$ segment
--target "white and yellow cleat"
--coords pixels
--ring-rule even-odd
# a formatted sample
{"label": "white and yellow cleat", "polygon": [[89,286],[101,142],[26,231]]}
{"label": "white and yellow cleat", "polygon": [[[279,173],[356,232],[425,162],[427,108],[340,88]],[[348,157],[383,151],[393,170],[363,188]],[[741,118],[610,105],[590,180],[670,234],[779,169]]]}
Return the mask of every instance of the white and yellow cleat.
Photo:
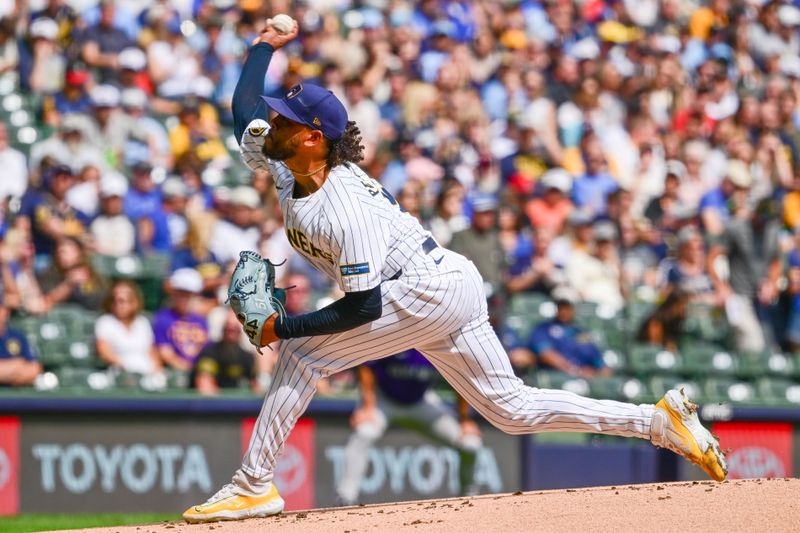
{"label": "white and yellow cleat", "polygon": [[651,439],[654,445],[666,448],[682,456],[700,467],[713,479],[717,481],[723,481],[727,474],[727,466],[724,455],[720,448],[718,439],[702,426],[697,415],[697,405],[690,401],[682,390],[669,390],[662,399],[656,404],[652,422]]}
{"label": "white and yellow cleat", "polygon": [[196,523],[226,520],[240,520],[249,518],[270,516],[280,514],[284,508],[284,501],[280,496],[274,484],[270,483],[270,488],[264,495],[241,495],[242,489],[233,483],[229,483],[201,505],[192,506],[183,513],[183,518],[190,523]]}

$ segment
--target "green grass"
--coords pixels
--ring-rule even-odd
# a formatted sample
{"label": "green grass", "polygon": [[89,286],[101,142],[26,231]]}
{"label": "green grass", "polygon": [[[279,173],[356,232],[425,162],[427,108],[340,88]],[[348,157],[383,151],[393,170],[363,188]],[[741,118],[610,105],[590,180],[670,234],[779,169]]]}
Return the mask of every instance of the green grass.
{"label": "green grass", "polygon": [[181,516],[171,514],[133,513],[131,514],[27,514],[11,517],[0,517],[0,533],[23,533],[41,531],[85,528],[124,525],[134,525],[152,523],[168,520],[178,520]]}

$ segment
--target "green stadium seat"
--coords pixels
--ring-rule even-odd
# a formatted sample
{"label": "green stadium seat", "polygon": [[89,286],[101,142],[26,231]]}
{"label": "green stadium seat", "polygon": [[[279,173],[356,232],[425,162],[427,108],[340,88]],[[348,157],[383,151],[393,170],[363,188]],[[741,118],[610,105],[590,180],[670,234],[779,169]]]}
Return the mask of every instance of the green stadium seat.
{"label": "green stadium seat", "polygon": [[101,391],[110,389],[115,386],[115,380],[113,374],[107,371],[102,371],[95,369],[67,366],[56,369],[55,373],[58,378],[60,388],[73,389],[84,389],[96,391]]}
{"label": "green stadium seat", "polygon": [[764,402],[773,405],[789,405],[800,406],[800,384],[787,379],[764,377],[757,380],[756,384],[756,388],[759,398]]}
{"label": "green stadium seat", "polygon": [[680,372],[682,368],[682,360],[680,356],[661,347],[647,344],[637,344],[632,346],[629,355],[629,365],[632,373],[638,376],[648,376],[654,373],[673,373]]}
{"label": "green stadium seat", "polygon": [[511,315],[505,318],[505,325],[512,330],[519,339],[523,340],[527,339],[532,331],[539,322],[538,317],[534,318],[524,315]]}
{"label": "green stadium seat", "polygon": [[738,360],[739,376],[756,378],[769,375],[788,378],[796,374],[796,360],[792,356],[781,353],[765,351],[763,352],[744,352],[739,355]]}
{"label": "green stadium seat", "polygon": [[37,356],[42,365],[49,369],[56,368],[64,365],[69,362],[69,352],[67,340],[62,338],[58,339],[46,340],[39,337],[34,338],[37,348]]}
{"label": "green stadium seat", "polygon": [[536,293],[520,293],[512,297],[509,303],[509,315],[524,316],[530,319],[535,319],[537,323],[551,318],[555,315],[555,304],[551,301],[547,295]]}
{"label": "green stadium seat", "polygon": [[185,390],[189,388],[191,372],[177,369],[169,369],[167,372],[167,388],[174,390]]}
{"label": "green stadium seat", "polygon": [[625,384],[625,378],[621,376],[609,376],[607,377],[595,377],[588,380],[589,388],[589,395],[595,398],[617,400],[626,399],[623,393],[623,388]]}
{"label": "green stadium seat", "polygon": [[627,320],[627,324],[629,331],[637,331],[640,325],[644,320],[655,308],[655,304],[650,302],[634,301],[630,301],[626,306],[624,310]]}
{"label": "green stadium seat", "polygon": [[649,378],[648,382],[650,391],[655,398],[661,398],[668,390],[675,389],[679,390],[683,389],[688,397],[694,401],[701,401],[704,397],[704,392],[700,386],[696,381],[682,377],[676,374],[670,375],[666,373],[661,375],[655,375]]}
{"label": "green stadium seat", "polygon": [[65,346],[68,356],[69,364],[74,366],[89,367],[96,367],[99,362],[96,357],[95,351],[95,347],[93,342],[80,339],[67,339]]}
{"label": "green stadium seat", "polygon": [[702,387],[708,400],[714,402],[749,403],[757,403],[759,399],[754,386],[752,383],[738,380],[728,377],[713,377],[705,380]]}
{"label": "green stadium seat", "polygon": [[589,384],[586,379],[574,377],[562,372],[549,370],[536,370],[533,376],[535,386],[542,389],[561,389],[585,396],[589,394],[590,390]]}
{"label": "green stadium seat", "polygon": [[715,375],[734,375],[736,368],[736,362],[733,356],[728,352],[716,346],[710,345],[704,345],[692,344],[681,349],[684,365],[684,371],[694,375],[702,376]]}
{"label": "green stadium seat", "polygon": [[612,369],[615,374],[625,369],[627,365],[627,359],[623,352],[612,349],[608,349],[603,352],[603,361],[605,365]]}
{"label": "green stadium seat", "polygon": [[710,343],[721,344],[727,346],[730,338],[729,332],[730,328],[722,312],[714,306],[698,303],[691,303],[688,308],[686,319],[684,323],[683,341],[691,343],[691,342],[704,341]]}

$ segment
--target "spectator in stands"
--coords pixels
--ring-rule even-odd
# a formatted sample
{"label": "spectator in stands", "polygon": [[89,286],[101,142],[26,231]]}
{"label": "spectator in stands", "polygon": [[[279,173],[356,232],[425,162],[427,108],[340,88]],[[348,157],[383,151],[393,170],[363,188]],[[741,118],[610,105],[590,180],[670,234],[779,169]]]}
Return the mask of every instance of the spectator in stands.
{"label": "spectator in stands", "polygon": [[594,215],[585,209],[574,209],[567,218],[567,226],[566,231],[554,238],[550,246],[549,255],[559,268],[565,268],[569,262],[573,255],[580,253],[589,253],[594,244],[592,226],[595,220]]}
{"label": "spectator in stands", "polygon": [[166,240],[170,245],[162,251],[170,252],[185,243],[187,237],[189,221],[186,215],[186,211],[188,199],[188,188],[184,182],[179,177],[170,177],[162,184],[161,189],[162,196],[161,211],[165,220],[164,223],[168,234]]}
{"label": "spectator in stands", "polygon": [[313,311],[311,297],[312,289],[310,281],[307,276],[301,273],[293,272],[288,275],[286,282],[287,286],[291,288],[286,290],[286,298],[284,306],[286,311],[289,315],[299,315]]}
{"label": "spectator in stands", "polygon": [[257,192],[252,187],[238,186],[231,193],[228,205],[223,210],[223,220],[216,221],[209,244],[209,248],[216,258],[224,264],[233,261],[238,261],[240,251],[258,249],[258,245],[260,234],[257,224],[259,215],[257,211],[260,204],[260,199]]}
{"label": "spectator in stands", "polygon": [[[42,17],[32,22],[29,29],[31,62],[27,84],[33,92],[51,94],[60,91],[63,85],[67,63],[67,59],[64,55],[57,41],[59,30],[57,23],[50,18]],[[28,69],[23,67],[23,72]]]}
{"label": "spectator in stands", "polygon": [[27,161],[23,153],[11,147],[9,143],[8,129],[4,121],[0,121],[0,166],[3,170],[3,177],[0,181],[0,206],[9,198],[21,198],[26,192],[28,185],[29,177],[27,165]]}
{"label": "spectator in stands", "polygon": [[645,209],[644,216],[658,229],[662,231],[677,231],[681,220],[690,209],[682,201],[679,196],[681,177],[685,171],[685,167],[680,162],[672,161],[667,163],[667,173],[664,183],[664,191],[660,196],[651,200]]}
{"label": "spectator in stands", "polygon": [[43,164],[46,159],[51,159],[48,165],[61,164],[67,164],[74,169],[80,169],[87,165],[91,165],[101,168],[108,168],[108,162],[104,159],[102,151],[90,142],[89,132],[95,127],[90,117],[83,114],[71,113],[61,117],[54,135],[33,145],[30,152],[30,168],[34,169],[47,166]]}
{"label": "spectator in stands", "polygon": [[[571,288],[563,286],[555,289],[552,296],[556,304],[557,309],[555,318],[540,324],[533,330],[523,347],[517,346],[511,348],[523,348],[528,351],[528,362],[535,360],[539,367],[562,371],[570,375],[584,377],[606,376],[611,374],[611,370],[605,365],[599,348],[592,342],[588,332],[584,331],[575,324],[575,304],[579,296]],[[515,350],[519,357],[517,365],[525,361],[520,355],[525,351]]]}
{"label": "spectator in stands", "polygon": [[143,301],[141,291],[133,282],[126,280],[118,280],[113,283],[104,304],[105,314],[99,317],[95,325],[96,346],[98,357],[109,366],[137,374],[153,374],[161,371],[162,363],[156,349],[153,331],[150,323],[146,317],[142,315]]}
{"label": "spectator in stands", "polygon": [[168,168],[172,166],[171,148],[167,131],[160,122],[148,114],[148,96],[144,91],[138,88],[125,88],[121,94],[121,103],[123,111],[128,115],[133,123],[133,131],[137,134],[127,137],[124,147],[122,164],[131,166],[141,161],[147,161],[157,167]]}
{"label": "spectator in stands", "polygon": [[249,387],[256,393],[260,393],[257,368],[252,353],[244,350],[239,343],[242,334],[241,325],[233,312],[228,311],[224,325],[222,338],[217,342],[207,345],[199,354],[194,365],[191,380],[192,384],[201,395],[209,396],[218,394],[220,389]]}
{"label": "spectator in stands", "polygon": [[160,359],[165,365],[182,370],[191,370],[198,355],[208,342],[208,330],[205,318],[191,311],[192,299],[203,290],[203,278],[195,269],[183,268],[173,272],[167,283],[171,299],[169,307],[159,310],[154,317],[153,324],[156,344]]}
{"label": "spectator in stands", "polygon": [[788,292],[790,299],[790,310],[785,337],[789,349],[795,352],[800,351],[800,226],[794,227],[794,245],[788,255],[787,267],[788,288]]}
{"label": "spectator in stands", "polygon": [[20,57],[20,51],[19,44],[16,38],[16,32],[15,21],[9,17],[4,17],[0,19],[0,79],[4,80],[8,80],[15,84],[19,78],[18,74]]}
{"label": "spectator in stands", "polygon": [[713,304],[714,287],[706,270],[705,247],[703,236],[695,226],[686,226],[679,231],[676,238],[677,242],[677,252],[675,257],[663,259],[659,266],[660,282],[660,289],[665,293],[679,290],[689,295],[692,301],[696,301]]}
{"label": "spectator in stands", "polygon": [[430,221],[430,230],[435,239],[443,246],[448,246],[454,233],[464,230],[469,227],[469,221],[463,213],[464,193],[464,187],[457,180],[449,180],[444,183],[437,197],[435,207],[435,214]]}
{"label": "spectator in stands", "polygon": [[98,254],[120,257],[133,253],[136,242],[136,227],[124,213],[123,206],[123,201],[128,189],[127,181],[122,175],[112,174],[105,177],[100,185],[101,211],[100,215],[93,220],[89,228],[93,238],[93,247]]}
{"label": "spectator in stands", "polygon": [[570,198],[572,187],[572,177],[562,168],[553,168],[543,174],[539,183],[539,188],[542,192],[540,196],[532,199],[526,203],[525,210],[533,228],[549,227],[557,233],[561,232],[569,215],[574,207]]}
{"label": "spectator in stands", "polygon": [[190,151],[194,151],[203,162],[222,157],[229,158],[227,150],[219,138],[219,125],[215,110],[195,97],[187,97],[182,100],[182,106],[178,116],[180,122],[169,131],[169,138],[174,159],[178,159]]}
{"label": "spectator in stands", "polygon": [[8,231],[2,244],[3,258],[3,263],[7,265],[13,277],[13,282],[19,296],[19,305],[11,307],[33,315],[39,315],[48,311],[42,290],[34,270],[35,256],[35,249],[32,241],[27,233],[13,229]]}
{"label": "spectator in stands", "polygon": [[46,2],[42,2],[42,9],[31,13],[30,18],[32,22],[42,17],[46,17],[55,21],[58,25],[59,30],[58,39],[60,45],[65,48],[69,47],[73,40],[75,27],[79,22],[79,17],[76,11],[64,0],[49,0]]}
{"label": "spectator in stands", "polygon": [[378,106],[368,95],[365,90],[363,81],[361,77],[357,76],[349,79],[345,82],[346,97],[345,101],[349,120],[354,120],[359,126],[362,136],[362,142],[365,148],[364,154],[365,158],[364,164],[369,164],[374,156],[379,139],[380,128],[380,111]]}
{"label": "spectator in stands", "polygon": [[0,225],[0,302],[4,302],[5,306],[11,309],[19,309],[21,306],[21,301],[20,292],[17,286],[12,266],[13,252],[5,241],[7,229],[4,225]]}
{"label": "spectator in stands", "polygon": [[516,275],[511,276],[506,283],[506,287],[509,293],[528,291],[539,292],[547,294],[555,287],[566,283],[563,270],[557,266],[550,256],[550,248],[556,230],[548,226],[543,226],[536,229],[534,233],[535,238],[533,254],[529,265]]}
{"label": "spectator in stands", "polygon": [[75,304],[92,311],[100,311],[106,292],[106,285],[104,280],[93,271],[83,246],[80,241],[73,237],[63,237],[56,242],[53,265],[39,275],[40,284],[44,293],[45,309],[48,310],[59,304],[66,303]]}
{"label": "spectator in stands", "polygon": [[648,291],[657,287],[657,269],[660,259],[659,255],[660,237],[646,218],[636,221],[624,216],[618,225],[620,233],[618,252],[623,278],[622,277],[623,294],[629,294],[633,291],[643,289]]}
{"label": "spectator in stands", "polygon": [[207,298],[215,298],[217,291],[221,288],[227,288],[227,281],[224,270],[224,266],[208,248],[208,244],[213,226],[213,215],[205,214],[195,216],[188,220],[188,227],[185,241],[172,249],[172,259],[171,270],[173,271],[183,268],[192,268],[198,271],[203,279],[203,296]]}
{"label": "spectator in stands", "polygon": [[470,228],[458,232],[453,235],[449,248],[454,251],[463,255],[473,261],[481,275],[487,288],[487,297],[491,298],[501,289],[502,277],[505,266],[505,256],[497,228],[497,217],[498,203],[495,198],[487,195],[479,195],[472,203],[472,220]]}
{"label": "spectator in stands", "polygon": [[677,353],[691,295],[677,288],[668,293],[664,300],[643,322],[638,328],[637,341],[663,347]]}
{"label": "spectator in stands", "polygon": [[621,282],[621,267],[616,249],[617,237],[617,231],[612,222],[606,221],[597,222],[592,231],[594,246],[591,251],[577,251],[572,254],[569,261],[565,267],[565,274],[570,285],[575,288],[582,299],[591,302],[602,305],[615,312],[621,309],[624,303]]}
{"label": "spectator in stands", "polygon": [[523,225],[523,215],[515,205],[504,205],[499,208],[498,221],[498,236],[505,255],[504,262],[507,266],[503,276],[511,278],[519,275],[532,266],[532,260],[534,252],[534,245],[528,231]]}
{"label": "spectator in stands", "polygon": [[683,204],[689,206],[698,206],[702,197],[708,190],[714,186],[713,181],[707,176],[707,171],[704,167],[709,151],[709,146],[705,141],[699,140],[691,140],[684,145],[683,153],[686,171],[681,179],[678,193],[678,197]]}
{"label": "spectator in stands", "polygon": [[164,4],[157,4],[147,11],[146,21],[153,38],[146,47],[149,71],[150,77],[156,87],[159,95],[169,98],[176,98],[192,94],[193,88],[201,75],[201,67],[198,56],[183,36],[181,32],[180,17]]}
{"label": "spectator in stands", "polygon": [[80,239],[84,237],[88,220],[84,214],[71,207],[66,201],[67,192],[75,183],[75,177],[71,168],[64,165],[59,165],[45,170],[43,175],[44,189],[40,191],[30,191],[23,199],[20,216],[17,220],[17,226],[32,235],[37,255],[45,260],[45,265],[54,252],[56,242],[64,238]]}
{"label": "spectator in stands", "polygon": [[120,70],[119,77],[119,82],[120,88],[123,92],[127,89],[137,89],[141,91],[152,93],[152,85],[150,80],[146,71],[147,63],[147,58],[145,53],[140,49],[136,47],[129,47],[124,49],[119,53],[118,60]]}
{"label": "spectator in stands", "polygon": [[124,49],[133,45],[125,32],[117,28],[114,24],[116,9],[114,0],[100,0],[100,18],[97,24],[87,29],[80,38],[81,58],[88,66],[100,70],[100,81],[106,82],[115,80],[118,76],[119,65],[118,54]]}
{"label": "spectator in stands", "polygon": [[[712,243],[707,260],[707,267],[719,301],[724,304],[728,320],[735,332],[737,349],[744,351],[760,351],[766,348],[767,342],[760,320],[760,308],[774,304],[778,295],[778,282],[781,270],[778,242],[780,226],[770,208],[772,202],[762,202],[755,211],[751,210],[745,201],[731,205],[732,216],[723,233]],[[729,264],[729,280],[722,279],[717,268],[717,259],[721,256],[726,256]]]}
{"label": "spectator in stands", "polygon": [[70,114],[87,113],[91,112],[92,102],[87,90],[87,86],[91,76],[88,71],[74,67],[66,72],[63,88],[58,92],[46,95],[42,102],[43,122],[52,125],[59,124],[63,116]]}
{"label": "spectator in stands", "polygon": [[720,235],[731,218],[730,205],[737,205],[747,202],[753,181],[751,172],[743,161],[737,160],[732,160],[727,163],[726,173],[720,185],[706,193],[701,199],[699,205],[700,213],[705,231],[711,235]]}
{"label": "spectator in stands", "polygon": [[103,153],[105,161],[112,161],[115,166],[122,157],[122,151],[128,138],[138,136],[139,132],[134,131],[135,122],[120,109],[121,97],[120,91],[116,86],[108,84],[96,85],[91,91],[90,95],[92,102],[92,126],[88,133],[87,140]]}
{"label": "spectator in stands", "polygon": [[784,197],[782,204],[782,209],[784,225],[790,229],[794,229],[800,227],[800,173],[797,173],[792,182],[792,186]]}
{"label": "spectator in stands", "polygon": [[[101,175],[100,169],[93,165],[86,165],[76,173],[75,183],[68,191],[65,198],[68,205],[86,216],[88,220],[92,219],[98,214],[99,208],[99,199]],[[109,171],[108,175],[114,175],[114,171]]]}
{"label": "spectator in stands", "polygon": [[585,172],[574,181],[572,189],[573,201],[578,208],[587,208],[597,216],[605,214],[608,194],[616,190],[619,186],[615,180],[608,171],[606,159],[603,153],[600,142],[596,135],[588,135],[582,140],[585,168]]}
{"label": "spectator in stands", "polygon": [[42,366],[37,360],[24,334],[8,326],[8,321],[10,310],[5,301],[0,307],[0,386],[31,386],[42,371]]}

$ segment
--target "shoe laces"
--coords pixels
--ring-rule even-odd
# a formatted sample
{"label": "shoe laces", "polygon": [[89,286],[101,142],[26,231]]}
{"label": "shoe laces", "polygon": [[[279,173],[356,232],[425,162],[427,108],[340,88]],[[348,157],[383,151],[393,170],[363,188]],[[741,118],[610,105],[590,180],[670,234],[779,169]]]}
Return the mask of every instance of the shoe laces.
{"label": "shoe laces", "polygon": [[206,504],[211,504],[221,500],[238,494],[236,490],[236,485],[231,482],[226,484],[206,501]]}

